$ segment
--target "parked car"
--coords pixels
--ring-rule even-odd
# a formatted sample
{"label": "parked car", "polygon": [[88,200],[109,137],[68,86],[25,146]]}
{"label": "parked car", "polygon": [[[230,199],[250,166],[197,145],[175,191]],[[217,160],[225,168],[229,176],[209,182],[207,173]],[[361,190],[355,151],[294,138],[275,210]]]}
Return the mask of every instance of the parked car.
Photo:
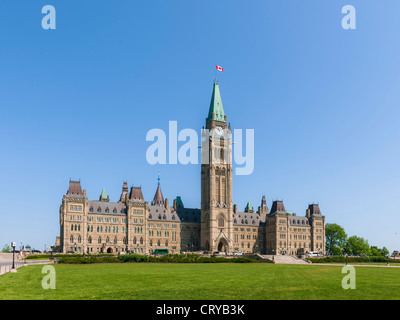
{"label": "parked car", "polygon": [[234,255],[243,255],[244,253],[240,251],[239,252],[235,252]]}
{"label": "parked car", "polygon": [[222,252],[216,251],[218,252],[214,252],[213,254],[214,258],[216,256],[225,256],[226,254],[226,252]]}

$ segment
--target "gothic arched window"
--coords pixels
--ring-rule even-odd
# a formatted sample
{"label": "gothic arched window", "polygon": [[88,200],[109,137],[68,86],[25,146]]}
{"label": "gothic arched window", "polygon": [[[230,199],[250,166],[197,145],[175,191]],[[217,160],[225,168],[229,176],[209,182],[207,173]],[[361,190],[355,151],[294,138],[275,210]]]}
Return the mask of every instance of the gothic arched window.
{"label": "gothic arched window", "polygon": [[221,216],[219,216],[218,221],[218,227],[224,227],[224,218],[221,214]]}

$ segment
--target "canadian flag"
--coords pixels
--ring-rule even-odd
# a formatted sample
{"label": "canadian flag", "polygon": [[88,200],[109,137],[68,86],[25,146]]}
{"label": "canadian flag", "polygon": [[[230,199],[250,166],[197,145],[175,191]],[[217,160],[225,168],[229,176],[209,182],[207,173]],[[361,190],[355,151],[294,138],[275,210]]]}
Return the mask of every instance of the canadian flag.
{"label": "canadian flag", "polygon": [[216,70],[224,72],[223,71],[225,70],[220,66],[216,65]]}

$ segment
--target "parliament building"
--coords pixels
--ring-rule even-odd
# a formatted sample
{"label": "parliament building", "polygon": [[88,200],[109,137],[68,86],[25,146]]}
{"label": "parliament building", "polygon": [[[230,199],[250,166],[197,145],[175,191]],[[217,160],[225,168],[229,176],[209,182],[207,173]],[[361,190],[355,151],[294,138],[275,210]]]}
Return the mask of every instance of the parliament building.
{"label": "parliament building", "polygon": [[264,195],[256,211],[249,201],[243,211],[238,210],[237,205],[233,204],[232,193],[233,186],[232,173],[232,152],[231,129],[223,108],[218,82],[214,81],[210,107],[202,139],[202,160],[206,155],[208,160],[201,163],[201,209],[187,208],[179,195],[171,203],[163,195],[159,181],[152,202],[144,200],[141,187],[133,186],[129,188],[127,182],[123,182],[121,194],[119,201],[111,202],[105,188],[101,193],[98,200],[89,200],[79,181],[70,181],[67,193],[63,196],[60,208],[60,234],[56,242],[56,248],[61,252],[72,252],[80,254],[118,253],[129,253],[150,254],[157,249],[168,249],[168,253],[224,251],[230,253],[236,252],[281,255],[301,255],[311,251],[325,253],[325,216],[322,215],[318,204],[309,204],[304,216],[299,216],[286,210],[283,201],[273,201],[269,209]]}

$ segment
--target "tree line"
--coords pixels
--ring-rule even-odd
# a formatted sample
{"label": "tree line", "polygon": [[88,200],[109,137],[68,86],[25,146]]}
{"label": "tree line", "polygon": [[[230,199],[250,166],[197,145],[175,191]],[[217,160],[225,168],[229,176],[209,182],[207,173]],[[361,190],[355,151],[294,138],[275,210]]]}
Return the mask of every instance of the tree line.
{"label": "tree line", "polygon": [[326,248],[326,253],[329,255],[349,255],[358,256],[362,255],[375,256],[388,256],[389,252],[386,247],[380,248],[376,246],[370,246],[367,240],[361,237],[356,236],[352,236],[348,237],[343,227],[337,224],[331,223],[325,224]]}

